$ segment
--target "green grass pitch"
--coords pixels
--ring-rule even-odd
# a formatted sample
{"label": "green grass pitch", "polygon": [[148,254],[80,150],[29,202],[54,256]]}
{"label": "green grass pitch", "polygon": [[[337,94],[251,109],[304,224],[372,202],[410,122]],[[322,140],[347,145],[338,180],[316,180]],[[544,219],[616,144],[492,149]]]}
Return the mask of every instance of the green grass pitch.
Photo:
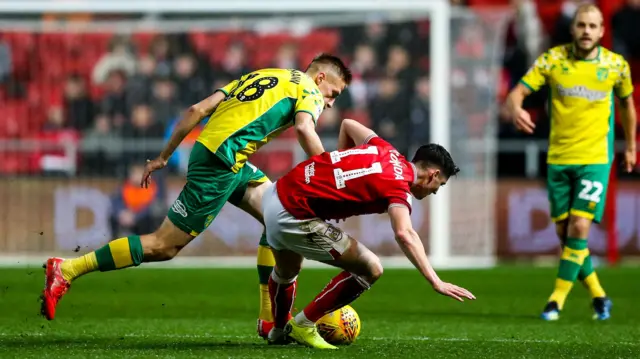
{"label": "green grass pitch", "polygon": [[[502,267],[497,269],[468,271],[441,271],[441,278],[471,289],[478,298],[475,302],[459,303],[436,294],[415,270],[388,270],[377,284],[353,304],[362,319],[362,334],[355,344],[335,352],[320,352],[293,345],[282,347],[268,346],[254,334],[257,314],[257,273],[252,269],[132,269],[116,272],[91,274],[77,281],[60,304],[55,322],[48,322],[39,316],[39,293],[44,280],[41,268],[0,269],[0,358],[340,358],[600,358],[640,358],[640,315],[638,308],[640,293],[640,269],[618,268],[600,270],[600,276],[614,303],[612,321],[599,323],[591,320],[590,302],[585,290],[577,285],[559,322],[545,323],[537,317],[553,285],[556,270],[522,267]],[[300,275],[296,308],[302,308],[338,271],[310,269]]]}

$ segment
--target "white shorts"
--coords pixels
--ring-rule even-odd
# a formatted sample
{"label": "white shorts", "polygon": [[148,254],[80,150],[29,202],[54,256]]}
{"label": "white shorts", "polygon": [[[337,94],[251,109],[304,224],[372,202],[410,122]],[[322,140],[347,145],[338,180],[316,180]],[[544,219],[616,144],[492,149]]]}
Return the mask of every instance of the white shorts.
{"label": "white shorts", "polygon": [[350,242],[348,235],[339,228],[319,218],[300,220],[295,218],[286,211],[278,197],[275,182],[264,193],[262,201],[263,213],[266,230],[267,241],[273,250],[289,250],[297,253],[308,259],[320,261],[328,261],[336,259],[348,249]]}

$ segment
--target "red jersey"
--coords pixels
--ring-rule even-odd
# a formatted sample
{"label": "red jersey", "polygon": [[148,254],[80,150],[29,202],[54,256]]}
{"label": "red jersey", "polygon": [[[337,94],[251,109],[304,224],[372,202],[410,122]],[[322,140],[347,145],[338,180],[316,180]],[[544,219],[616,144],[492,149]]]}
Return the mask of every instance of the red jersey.
{"label": "red jersey", "polygon": [[318,217],[325,220],[346,218],[352,216],[386,212],[391,205],[404,205],[411,211],[411,201],[410,186],[416,179],[417,173],[413,164],[409,162],[394,148],[387,142],[377,136],[363,145],[342,151],[327,152],[314,156],[298,165],[276,182],[278,196],[284,208],[297,219],[308,219]]}

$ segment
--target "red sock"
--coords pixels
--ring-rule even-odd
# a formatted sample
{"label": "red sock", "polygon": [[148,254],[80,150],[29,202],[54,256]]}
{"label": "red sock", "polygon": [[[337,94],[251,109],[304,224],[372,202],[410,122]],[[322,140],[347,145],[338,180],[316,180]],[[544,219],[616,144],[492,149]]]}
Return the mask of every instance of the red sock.
{"label": "red sock", "polygon": [[296,296],[297,282],[296,277],[289,281],[281,280],[274,271],[269,278],[268,287],[272,305],[271,309],[274,320],[274,327],[277,328],[283,329],[287,322]]}
{"label": "red sock", "polygon": [[361,278],[349,272],[343,271],[338,276],[334,277],[326,287],[322,291],[304,310],[305,317],[310,321],[315,322],[323,316],[336,310],[352,302],[359,297],[362,293],[370,288],[369,284]]}

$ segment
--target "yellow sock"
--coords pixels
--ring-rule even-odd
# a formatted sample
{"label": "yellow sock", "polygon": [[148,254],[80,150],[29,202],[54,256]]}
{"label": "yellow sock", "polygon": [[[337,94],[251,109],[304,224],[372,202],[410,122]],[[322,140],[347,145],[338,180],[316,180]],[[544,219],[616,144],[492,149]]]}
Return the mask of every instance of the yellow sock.
{"label": "yellow sock", "polygon": [[572,282],[558,278],[556,278],[555,287],[554,291],[549,298],[548,302],[554,301],[557,302],[559,309],[562,309],[567,297],[570,292],[573,285],[573,282]]}
{"label": "yellow sock", "polygon": [[275,259],[270,247],[266,243],[266,238],[264,233],[258,248],[257,259],[257,267],[259,279],[260,302],[259,319],[265,321],[272,322],[273,318],[271,310],[271,302],[268,287],[268,282],[275,263]]}
{"label": "yellow sock", "polygon": [[268,286],[264,284],[260,284],[260,308],[259,319],[269,322],[273,322],[273,318],[271,308],[271,303]]}
{"label": "yellow sock", "polygon": [[584,279],[584,283],[585,285],[588,289],[590,293],[592,298],[603,297],[607,296],[604,290],[599,281],[597,274],[593,272]]}
{"label": "yellow sock", "polygon": [[64,260],[61,265],[61,271],[64,278],[66,280],[69,282],[87,273],[95,271],[99,269],[97,260],[95,252],[91,252],[83,256],[71,259]]}
{"label": "yellow sock", "polygon": [[585,259],[589,254],[587,247],[587,240],[576,238],[568,238],[565,243],[562,253],[554,290],[549,299],[549,302],[556,301],[560,310],[562,309],[568,295],[571,290],[573,285],[579,274],[582,265]]}
{"label": "yellow sock", "polygon": [[137,266],[143,261],[144,253],[139,236],[129,236],[131,237],[120,238],[112,241],[95,251],[81,257],[63,261],[61,265],[61,269],[63,276],[67,281],[71,281],[82,275],[96,270],[107,271],[125,268],[132,266]]}

